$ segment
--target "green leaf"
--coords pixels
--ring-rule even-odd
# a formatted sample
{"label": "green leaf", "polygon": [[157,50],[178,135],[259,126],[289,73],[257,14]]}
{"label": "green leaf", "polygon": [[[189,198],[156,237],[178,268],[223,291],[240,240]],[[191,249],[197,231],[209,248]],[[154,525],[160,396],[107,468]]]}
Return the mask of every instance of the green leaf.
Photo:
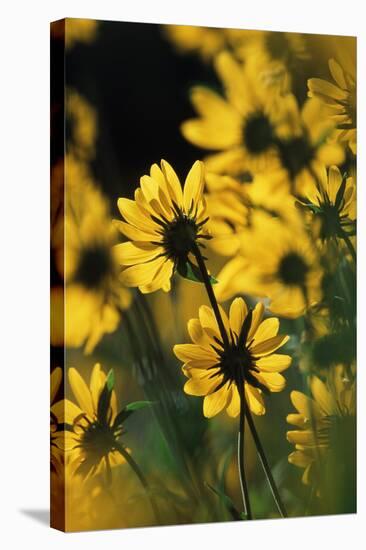
{"label": "green leaf", "polygon": [[[180,275],[188,280],[195,282],[203,283],[204,281],[201,273],[199,267],[194,264],[188,260],[186,262],[182,261],[178,262],[177,270]],[[219,282],[212,276],[209,276],[210,284],[215,284]]]}
{"label": "green leaf", "polygon": [[115,382],[115,378],[114,371],[113,369],[110,369],[107,376],[106,383],[108,390],[111,391],[113,390]]}
{"label": "green leaf", "polygon": [[128,412],[133,412],[140,409],[154,405],[157,402],[151,401],[137,401],[129,404],[125,407],[125,410]]}
{"label": "green leaf", "polygon": [[239,512],[234,505],[233,502],[230,497],[229,497],[222,491],[212,486],[207,482],[205,482],[205,485],[215,494],[216,494],[227,508],[231,515],[233,519],[234,520],[239,521],[243,519],[246,519],[246,515],[242,512]]}

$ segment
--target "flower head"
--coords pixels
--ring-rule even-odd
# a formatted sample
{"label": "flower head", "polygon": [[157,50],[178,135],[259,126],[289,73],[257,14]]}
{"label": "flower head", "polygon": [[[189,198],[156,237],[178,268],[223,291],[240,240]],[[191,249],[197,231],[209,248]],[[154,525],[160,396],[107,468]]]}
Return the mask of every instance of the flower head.
{"label": "flower head", "polygon": [[245,396],[251,410],[258,415],[264,415],[265,409],[262,392],[279,392],[285,387],[285,380],[281,372],[290,366],[291,358],[287,355],[273,353],[288,341],[288,336],[278,335],[279,321],[275,317],[263,320],[264,306],[259,302],[253,310],[249,309],[242,298],[237,298],[231,303],[229,318],[221,307],[220,311],[227,335],[227,342],[223,342],[214,313],[210,307],[200,306],[198,319],[191,319],[188,324],[188,331],[193,343],[175,345],[173,350],[178,359],[184,362],[183,372],[188,379],[183,389],[188,395],[204,396],[203,412],[206,417],[213,417],[225,408],[229,416],[236,417],[240,411],[240,396],[238,388],[244,387]]}
{"label": "flower head", "polygon": [[116,448],[121,444],[119,439],[123,433],[123,422],[127,416],[124,410],[118,412],[118,408],[116,396],[113,386],[113,370],[107,376],[102,369],[100,364],[96,364],[92,370],[89,387],[75,368],[69,368],[68,377],[71,389],[75,397],[77,404],[67,399],[59,403],[56,411],[60,422],[65,424],[67,429],[63,432],[59,433],[57,441],[60,447],[64,447],[70,458],[70,468],[73,472],[82,474],[85,478],[104,472],[110,475],[111,468],[124,463],[125,459]]}
{"label": "flower head", "polygon": [[319,235],[322,241],[328,241],[332,239],[342,238],[345,233],[353,235],[355,230],[356,208],[356,189],[353,177],[342,176],[338,167],[332,165],[327,172],[324,168],[320,174],[319,186],[314,184],[306,193],[305,198],[304,205],[313,215],[319,223]]}
{"label": "flower head", "polygon": [[55,233],[61,237],[55,248],[56,263],[59,271],[65,280],[65,345],[75,347],[85,345],[85,353],[91,353],[104,334],[115,331],[121,318],[121,311],[129,307],[131,300],[130,292],[119,282],[119,266],[113,252],[116,234],[109,217],[108,204],[93,182],[86,168],[72,157],[66,157],[65,209],[65,217],[61,221],[60,227],[55,229]]}
{"label": "flower head", "polygon": [[288,103],[288,121],[281,126],[280,137],[277,143],[282,166],[286,169],[294,193],[304,195],[313,184],[321,165],[341,164],[344,159],[344,149],[337,143],[333,142],[329,139],[334,129],[334,122],[328,117],[323,105],[317,98],[307,100],[300,111],[294,96],[289,96]]}
{"label": "flower head", "polygon": [[124,198],[118,199],[118,207],[126,222],[116,221],[116,226],[130,241],[115,246],[115,252],[120,263],[124,268],[120,278],[126,286],[138,286],[143,293],[148,293],[159,289],[170,290],[170,280],[176,269],[181,270],[190,260],[190,256],[197,245],[202,245],[199,240],[210,238],[205,229],[207,219],[204,201],[202,197],[204,182],[204,168],[202,162],[196,161],[187,175],[183,189],[174,170],[166,161],[162,160],[161,169],[155,164],[151,166],[150,176],[144,175],[140,181],[140,187],[135,190],[135,201]]}
{"label": "flower head", "polygon": [[346,70],[333,58],[329,60],[329,69],[334,82],[330,82],[326,80],[318,78],[312,78],[308,80],[308,93],[309,97],[317,97],[325,104],[328,110],[330,118],[334,121],[337,127],[337,137],[339,141],[348,142],[350,148],[355,155],[356,153],[356,112],[357,108],[356,95],[355,64],[349,63]]}
{"label": "flower head", "polygon": [[182,126],[182,132],[185,138],[195,145],[203,148],[217,151],[217,153],[209,156],[205,161],[208,171],[236,175],[248,170],[256,172],[261,171],[276,164],[277,152],[275,144],[276,132],[276,126],[282,119],[282,111],[286,109],[287,103],[287,97],[283,97],[280,101],[273,103],[264,101],[256,94],[251,82],[246,73],[243,65],[239,63],[227,52],[221,52],[215,60],[216,71],[224,83],[225,97],[207,88],[200,86],[193,88],[191,96],[192,102],[200,118],[185,121]]}
{"label": "flower head", "polygon": [[334,452],[339,457],[339,452],[353,453],[349,445],[354,440],[355,430],[355,384],[346,374],[343,365],[334,366],[325,383],[315,376],[310,379],[310,386],[312,397],[308,397],[304,393],[297,391],[291,392],[291,401],[298,412],[287,415],[287,421],[297,428],[287,432],[287,438],[289,442],[295,445],[295,450],[290,454],[288,459],[290,463],[304,469],[302,480],[304,484],[319,484],[321,480],[318,475],[322,467],[326,466],[330,454]]}

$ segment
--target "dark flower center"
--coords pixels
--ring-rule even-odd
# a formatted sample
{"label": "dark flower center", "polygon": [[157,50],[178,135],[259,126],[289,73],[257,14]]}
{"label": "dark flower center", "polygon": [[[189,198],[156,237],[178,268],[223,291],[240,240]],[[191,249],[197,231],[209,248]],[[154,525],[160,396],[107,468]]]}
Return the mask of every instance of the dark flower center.
{"label": "dark flower center", "polygon": [[103,286],[106,278],[113,268],[111,252],[109,248],[100,244],[96,244],[81,250],[79,264],[75,276],[75,281],[80,283],[90,289],[98,289]]}
{"label": "dark flower center", "polygon": [[282,258],[279,265],[278,272],[279,277],[285,285],[294,286],[298,286],[302,287],[305,285],[305,281],[309,268],[301,256],[294,252],[291,252]]}
{"label": "dark flower center", "polygon": [[[165,256],[173,260],[177,264],[187,261],[189,253],[193,252],[195,247],[198,243],[198,239],[210,239],[211,237],[201,232],[203,226],[208,221],[208,217],[198,223],[196,219],[197,217],[197,212],[190,211],[187,216],[176,204],[174,204],[175,220],[169,221],[164,217],[151,216],[153,220],[161,226],[160,233],[162,237],[161,241],[157,241],[152,243],[163,247],[165,251]],[[191,210],[194,209],[192,204]]]}
{"label": "dark flower center", "polygon": [[274,137],[273,127],[267,116],[260,112],[258,112],[251,115],[245,120],[243,128],[243,140],[246,147],[251,154],[258,154],[267,151],[273,143]]}
{"label": "dark flower center", "polygon": [[81,438],[81,444],[84,450],[92,462],[96,462],[98,461],[112,450],[115,442],[115,436],[113,428],[99,422],[95,421],[87,427]]}
{"label": "dark flower center", "polygon": [[279,150],[281,161],[284,167],[288,172],[291,179],[294,179],[304,168],[308,167],[314,156],[314,149],[304,135],[300,137],[297,137],[287,141],[283,141],[279,142]]}
{"label": "dark flower center", "polygon": [[330,203],[325,203],[321,205],[321,211],[316,215],[320,218],[321,222],[320,231],[320,237],[324,240],[329,239],[338,235],[341,231],[341,222],[338,210],[336,206]]}
{"label": "dark flower center", "polygon": [[213,391],[217,391],[228,382],[236,384],[238,386],[245,381],[254,387],[261,388],[264,392],[268,391],[266,387],[260,383],[253,373],[259,371],[255,363],[255,359],[250,350],[250,346],[251,342],[247,343],[248,335],[251,327],[252,319],[252,310],[250,310],[242,326],[240,334],[231,333],[232,340],[228,345],[224,345],[220,340],[215,338],[217,345],[212,346],[218,356],[218,362],[210,368],[215,369],[219,368],[219,371],[210,376],[213,378],[223,374],[223,379],[220,384]]}

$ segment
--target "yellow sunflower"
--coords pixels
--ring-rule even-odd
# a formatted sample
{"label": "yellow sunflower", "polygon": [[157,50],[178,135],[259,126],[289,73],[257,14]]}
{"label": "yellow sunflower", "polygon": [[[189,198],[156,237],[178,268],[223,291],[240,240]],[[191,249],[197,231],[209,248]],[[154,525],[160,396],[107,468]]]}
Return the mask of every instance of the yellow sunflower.
{"label": "yellow sunflower", "polygon": [[344,151],[342,146],[330,140],[334,127],[334,123],[329,117],[324,105],[316,98],[307,100],[300,111],[296,99],[289,95],[288,100],[287,121],[281,125],[277,142],[281,164],[286,169],[291,184],[292,192],[301,195],[306,194],[307,190],[312,187],[323,165],[341,164],[344,159]]}
{"label": "yellow sunflower", "polygon": [[188,380],[183,389],[189,395],[204,396],[203,412],[206,417],[213,417],[225,408],[229,416],[236,417],[240,411],[240,397],[238,388],[243,384],[246,398],[251,411],[258,416],[266,413],[262,393],[281,391],[285,385],[285,379],[280,373],[291,365],[291,356],[273,353],[288,341],[288,336],[278,335],[279,321],[275,317],[263,320],[264,306],[259,302],[253,310],[249,309],[242,298],[237,298],[231,303],[229,318],[220,306],[220,310],[227,337],[227,343],[224,343],[213,310],[207,306],[199,307],[199,319],[191,319],[188,324],[188,331],[193,343],[175,345],[173,350],[178,359],[184,363],[182,370]]}
{"label": "yellow sunflower", "polygon": [[238,291],[258,296],[269,297],[271,301],[269,307],[273,313],[286,317],[295,318],[303,314],[307,308],[319,301],[322,295],[321,291],[322,273],[317,252],[310,238],[303,228],[302,220],[298,215],[297,224],[292,218],[292,223],[271,216],[264,212],[256,211],[252,213],[251,226],[241,232],[240,236],[241,242],[240,255],[230,260],[224,267],[217,277],[219,282],[216,286],[216,295],[219,300],[226,300]]}
{"label": "yellow sunflower", "polygon": [[189,262],[192,269],[196,269],[189,259],[196,246],[202,246],[200,240],[210,238],[205,228],[207,217],[203,198],[204,176],[204,167],[202,162],[196,161],[187,175],[183,189],[175,171],[166,161],[161,160],[161,168],[155,164],[151,167],[150,176],[146,175],[140,179],[140,186],[135,192],[135,201],[124,198],[118,199],[118,208],[125,221],[115,221],[115,225],[130,241],[115,246],[115,254],[124,269],[119,277],[127,287],[139,287],[142,293],[149,293],[161,289],[168,291],[170,287],[170,280],[177,268],[181,273]]}
{"label": "yellow sunflower", "polygon": [[257,172],[277,164],[277,149],[275,145],[276,125],[283,121],[283,113],[286,109],[288,100],[287,96],[275,101],[265,102],[258,97],[252,84],[245,71],[244,65],[235,60],[231,54],[225,51],[220,53],[215,59],[215,68],[224,85],[225,97],[210,89],[200,86],[194,87],[191,94],[191,100],[200,118],[188,120],[182,124],[182,132],[185,138],[196,146],[217,151],[217,153],[209,156],[205,161],[206,167],[209,172],[237,175],[247,171]]}
{"label": "yellow sunflower", "polygon": [[335,83],[319,78],[312,78],[308,80],[308,93],[309,97],[317,97],[326,105],[330,117],[334,122],[337,128],[336,135],[339,142],[347,142],[353,154],[356,154],[356,134],[357,112],[356,87],[356,63],[348,63],[347,68],[343,68],[335,59],[329,59],[329,71]]}
{"label": "yellow sunflower", "polygon": [[343,176],[337,166],[331,165],[328,172],[324,169],[319,174],[319,178],[318,185],[314,185],[307,191],[303,205],[313,215],[319,226],[319,236],[322,241],[326,241],[342,239],[355,236],[356,204],[356,188],[353,177]]}
{"label": "yellow sunflower", "polygon": [[111,381],[111,373],[107,376],[98,362],[93,368],[90,379],[89,387],[75,368],[69,368],[68,373],[68,379],[77,404],[67,399],[60,402],[52,409],[59,422],[65,424],[66,429],[62,432],[58,432],[56,442],[59,447],[65,451],[69,458],[69,468],[75,474],[82,474],[84,478],[102,473],[106,473],[109,477],[112,468],[127,462],[122,453],[118,450],[121,446],[120,438],[123,433],[123,414],[118,409],[116,394]]}
{"label": "yellow sunflower", "polygon": [[55,403],[55,400],[60,387],[61,387],[62,377],[62,370],[60,367],[56,367],[51,373],[50,382],[50,430],[51,442],[50,440],[51,450],[50,448],[51,467],[57,474],[62,475],[63,471],[63,455],[62,451],[58,448],[55,442],[56,438],[56,434],[58,429],[58,421],[56,416],[52,408]]}
{"label": "yellow sunflower", "polygon": [[291,391],[291,401],[298,412],[287,415],[287,422],[293,425],[297,428],[287,432],[287,438],[289,442],[295,445],[295,451],[290,454],[288,459],[291,464],[304,469],[302,480],[304,484],[310,484],[321,485],[322,480],[319,476],[323,469],[329,466],[330,455],[336,452],[337,460],[339,466],[340,457],[339,453],[355,454],[355,422],[356,406],[355,383],[346,373],[344,366],[338,364],[330,373],[325,383],[315,376],[310,378],[310,386],[312,398],[299,391]]}
{"label": "yellow sunflower", "polygon": [[113,251],[116,235],[109,216],[108,204],[91,179],[73,158],[66,157],[64,240],[64,250],[61,242],[56,257],[57,266],[66,283],[65,290],[65,346],[77,347],[85,345],[85,353],[91,353],[104,334],[115,331],[121,318],[121,311],[129,307],[131,300],[130,292],[119,282],[119,267]]}

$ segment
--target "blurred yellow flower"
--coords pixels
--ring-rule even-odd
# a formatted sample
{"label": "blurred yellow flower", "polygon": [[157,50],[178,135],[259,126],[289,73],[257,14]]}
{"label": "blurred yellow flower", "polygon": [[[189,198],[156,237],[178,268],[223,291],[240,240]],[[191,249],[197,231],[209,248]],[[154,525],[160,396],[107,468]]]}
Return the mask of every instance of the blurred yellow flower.
{"label": "blurred yellow flower", "polygon": [[240,182],[232,177],[228,176],[207,173],[205,177],[207,190],[205,198],[207,206],[207,213],[209,217],[208,226],[211,235],[210,246],[216,253],[226,256],[231,256],[236,253],[240,245],[240,241],[237,236],[241,229],[247,225],[248,218],[250,214],[245,190],[253,184],[250,183],[247,187],[245,181],[251,182],[252,178],[249,173]]}
{"label": "blurred yellow flower", "polygon": [[191,253],[200,240],[209,238],[204,226],[207,221],[205,206],[202,195],[204,184],[204,167],[202,162],[196,161],[189,172],[185,181],[184,191],[174,170],[166,161],[161,160],[161,169],[155,164],[151,167],[150,176],[146,175],[140,179],[140,187],[135,190],[135,201],[124,198],[118,200],[119,210],[126,222],[116,221],[116,227],[131,241],[115,245],[115,254],[124,269],[119,277],[126,286],[138,286],[143,294],[162,289],[166,291],[170,289],[170,281],[176,269],[187,262]]}
{"label": "blurred yellow flower", "polygon": [[200,86],[193,88],[191,95],[192,102],[200,118],[185,121],[181,127],[184,137],[194,145],[219,152],[208,157],[205,161],[207,171],[235,175],[248,171],[257,172],[276,164],[277,150],[275,145],[276,125],[283,120],[283,112],[287,107],[287,96],[277,101],[262,102],[245,71],[245,66],[237,61],[229,52],[223,51],[215,59],[215,68],[224,85],[225,93],[224,97],[210,89]]}
{"label": "blurred yellow flower", "polygon": [[97,134],[97,115],[92,105],[82,96],[76,90],[70,89],[66,89],[66,112],[69,120],[68,125],[70,133],[68,141],[68,155],[74,155],[81,159],[87,160],[93,158],[95,153],[95,145]]}
{"label": "blurred yellow flower", "polygon": [[307,100],[300,111],[296,100],[293,95],[288,97],[287,121],[281,125],[280,138],[277,142],[281,164],[287,171],[293,193],[304,195],[313,185],[323,165],[341,164],[344,159],[344,151],[341,145],[330,140],[334,127],[334,123],[329,117],[322,103],[316,98]]}
{"label": "blurred yellow flower", "polygon": [[273,353],[288,341],[288,336],[278,335],[279,321],[275,317],[263,320],[264,306],[259,302],[253,310],[249,309],[242,298],[237,298],[231,303],[229,318],[221,307],[221,314],[229,343],[224,343],[212,308],[203,305],[199,309],[199,319],[191,319],[188,324],[188,332],[194,344],[179,344],[174,346],[173,350],[178,359],[184,362],[182,369],[188,380],[183,388],[188,395],[204,396],[203,412],[206,417],[213,417],[225,408],[229,416],[236,417],[240,411],[240,398],[238,387],[244,385],[245,395],[251,410],[255,415],[263,415],[265,411],[262,392],[280,392],[285,387],[285,378],[279,373],[291,366],[291,356]]}
{"label": "blurred yellow flower", "polygon": [[[343,366],[338,364],[329,374],[326,384],[315,376],[310,379],[310,386],[312,398],[299,391],[291,391],[291,401],[298,412],[287,415],[287,421],[298,429],[287,431],[287,440],[294,445],[296,450],[289,455],[288,459],[290,463],[304,469],[302,480],[304,484],[314,484],[318,485],[322,482],[319,476],[321,467],[326,467],[327,456],[333,451],[340,450],[346,441],[354,441],[356,408],[355,401],[355,382],[349,379]],[[352,449],[348,447],[345,452],[353,453]]]}
{"label": "blurred yellow flower", "polygon": [[298,72],[300,64],[310,57],[306,48],[306,43],[303,35],[296,33],[291,33],[267,31],[258,32],[252,40],[238,48],[237,53],[241,59],[245,62],[247,72],[256,87],[258,93],[265,99],[268,94],[278,93],[282,95],[292,91],[292,73]]}
{"label": "blurred yellow flower", "polygon": [[66,48],[70,48],[74,46],[77,42],[81,42],[89,44],[93,42],[96,38],[98,25],[98,21],[89,19],[67,18],[65,20],[65,42]]}
{"label": "blurred yellow flower", "polygon": [[322,295],[321,290],[322,272],[320,268],[317,252],[310,238],[303,228],[302,220],[299,216],[296,224],[293,218],[292,223],[272,216],[264,212],[256,211],[252,213],[251,226],[242,231],[240,235],[241,242],[240,255],[230,260],[224,267],[217,277],[219,282],[216,286],[216,294],[219,300],[226,300],[239,290],[243,293],[247,293],[257,296],[269,297],[271,301],[269,307],[273,313],[286,317],[295,318],[303,314],[307,308],[319,301]]}
{"label": "blurred yellow flower", "polygon": [[207,61],[213,57],[213,55],[225,47],[225,38],[224,29],[202,27],[183,25],[164,25],[163,30],[168,38],[176,47],[181,53],[197,53],[201,55],[203,59]]}
{"label": "blurred yellow flower", "polygon": [[128,308],[131,302],[131,294],[119,281],[119,267],[113,252],[116,235],[109,216],[108,205],[101,193],[94,185],[85,167],[71,157],[65,157],[65,201],[64,240],[65,250],[63,251],[62,240],[56,256],[57,267],[65,279],[65,345],[75,347],[85,345],[85,353],[91,353],[104,334],[112,332],[116,329],[120,320],[121,310]]}
{"label": "blurred yellow flower", "polygon": [[343,67],[333,58],[329,60],[329,67],[330,73],[335,83],[319,78],[312,78],[308,80],[308,93],[309,97],[317,97],[327,106],[328,114],[336,125],[337,129],[336,134],[339,141],[348,143],[352,152],[356,155],[356,123],[357,111],[356,88],[356,67],[355,63],[349,62],[346,67]]}
{"label": "blurred yellow flower", "polygon": [[112,371],[107,376],[98,362],[93,368],[90,379],[89,387],[75,368],[69,368],[68,373],[68,378],[71,389],[75,397],[77,404],[67,399],[59,403],[56,412],[59,422],[66,424],[70,427],[63,432],[59,432],[56,442],[69,456],[69,463],[71,471],[76,474],[82,474],[84,478],[105,472],[109,477],[112,468],[127,462],[118,449],[122,444],[119,439],[123,433],[123,414],[119,413],[118,408],[116,394],[113,388]]}

